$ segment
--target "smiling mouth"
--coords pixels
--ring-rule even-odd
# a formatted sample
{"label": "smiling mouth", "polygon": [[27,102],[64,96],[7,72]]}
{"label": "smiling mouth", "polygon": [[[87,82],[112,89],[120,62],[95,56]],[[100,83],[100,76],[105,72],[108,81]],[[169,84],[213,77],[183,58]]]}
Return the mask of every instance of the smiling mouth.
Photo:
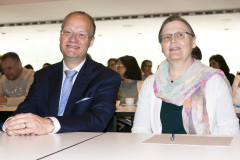
{"label": "smiling mouth", "polygon": [[77,46],[67,45],[67,47],[76,49],[81,48]]}
{"label": "smiling mouth", "polygon": [[175,48],[170,48],[170,51],[180,50],[182,48],[178,47],[173,47]]}

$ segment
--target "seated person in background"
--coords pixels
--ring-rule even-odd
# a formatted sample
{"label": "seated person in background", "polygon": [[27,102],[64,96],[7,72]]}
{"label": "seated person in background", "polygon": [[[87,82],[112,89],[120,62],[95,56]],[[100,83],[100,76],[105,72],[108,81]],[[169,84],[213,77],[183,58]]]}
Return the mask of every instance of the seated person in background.
{"label": "seated person in background", "polygon": [[3,70],[4,74],[1,78],[0,81],[0,105],[13,106],[17,106],[22,102],[23,102],[27,95],[31,84],[32,84],[34,75],[34,71],[22,67],[22,64],[17,54],[13,52],[8,52],[1,57],[1,66]]}
{"label": "seated person in background", "polygon": [[120,57],[117,61],[117,66],[116,64],[117,71],[120,75],[123,81],[122,82],[119,89],[118,94],[118,100],[120,100],[120,104],[125,104],[125,98],[134,98],[134,103],[135,105],[138,99],[138,94],[141,88],[143,81],[141,81],[141,71],[135,58],[131,56],[122,56],[124,57]]}
{"label": "seated person in background", "polygon": [[116,63],[117,59],[115,58],[110,58],[107,63],[108,67],[109,68],[114,69],[112,70],[117,71],[116,68]]}
{"label": "seated person in background", "polygon": [[160,64],[159,68],[155,74],[148,77],[144,82],[139,95],[132,131],[134,133],[149,133],[160,134],[164,133],[185,134],[210,135],[222,134],[227,135],[239,135],[239,122],[233,107],[231,92],[231,88],[224,74],[221,70],[214,69],[203,64],[198,60],[191,57],[192,50],[196,45],[196,37],[194,31],[187,21],[177,15],[172,15],[164,21],[159,32],[159,41],[166,59]]}
{"label": "seated person in background", "polygon": [[141,69],[143,73],[142,74],[142,80],[145,80],[148,76],[153,74],[152,71],[152,62],[149,60],[144,60],[141,65]]}
{"label": "seated person in background", "polygon": [[42,67],[43,68],[47,67],[51,65],[50,63],[44,63]]}
{"label": "seated person in background", "polygon": [[234,80],[232,87],[233,93],[232,92],[233,98],[233,104],[236,106],[240,106],[240,72],[237,72],[237,73]]}
{"label": "seated person in background", "polygon": [[34,70],[31,64],[28,64],[24,66],[24,68]]}
{"label": "seated person in background", "polygon": [[196,59],[197,60],[201,60],[202,58],[202,54],[200,49],[197,45],[192,51],[192,57]]}
{"label": "seated person in background", "polygon": [[34,76],[34,81],[24,102],[20,104],[16,111],[13,113],[13,117],[4,122],[2,129],[6,131],[8,135],[41,135],[51,133],[78,132],[96,132],[113,131],[112,121],[116,107],[117,94],[121,81],[120,75],[99,63],[96,62],[91,59],[87,55],[88,48],[92,46],[94,41],[95,28],[96,28],[94,20],[91,16],[84,12],[78,11],[68,14],[64,19],[61,27],[60,36],[60,49],[63,55],[63,61],[52,65],[36,72]]}
{"label": "seated person in background", "polygon": [[0,55],[0,79],[3,74],[3,72],[1,66],[1,59],[2,55]]}
{"label": "seated person in background", "polygon": [[225,60],[221,55],[218,54],[216,55],[211,56],[209,60],[210,66],[211,67],[215,68],[216,69],[221,69],[224,73],[228,80],[231,86],[232,86],[234,79],[235,76],[234,75],[230,73],[230,70]]}

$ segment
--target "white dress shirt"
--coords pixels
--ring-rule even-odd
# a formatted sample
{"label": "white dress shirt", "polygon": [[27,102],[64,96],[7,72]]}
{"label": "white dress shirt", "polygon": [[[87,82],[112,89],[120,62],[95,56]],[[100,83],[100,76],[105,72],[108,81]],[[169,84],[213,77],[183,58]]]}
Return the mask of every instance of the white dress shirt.
{"label": "white dress shirt", "polygon": [[[60,130],[61,126],[58,120],[56,119],[58,118],[52,117],[47,117],[45,118],[50,118],[53,122],[54,126],[54,130],[50,133],[56,133]],[[84,61],[73,69],[71,69],[77,71],[77,73],[73,78],[73,85],[75,81],[77,76],[80,71],[86,60],[86,58]],[[63,76],[62,85],[63,86],[64,81],[66,77],[65,73],[64,73],[66,70],[70,70],[65,64],[63,60]],[[62,92],[62,88],[61,86],[61,92],[59,102],[60,105],[61,96]]]}

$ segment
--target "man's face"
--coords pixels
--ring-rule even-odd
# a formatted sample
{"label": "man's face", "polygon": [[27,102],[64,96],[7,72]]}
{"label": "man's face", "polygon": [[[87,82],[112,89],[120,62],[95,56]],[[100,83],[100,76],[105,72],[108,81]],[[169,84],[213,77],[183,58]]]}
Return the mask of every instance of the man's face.
{"label": "man's face", "polygon": [[77,14],[73,14],[66,19],[65,24],[63,27],[63,31],[60,34],[60,49],[64,57],[64,59],[77,59],[81,61],[85,59],[87,54],[88,48],[92,46],[94,41],[94,37],[91,38],[91,31],[92,27],[91,22],[86,16]]}
{"label": "man's face", "polygon": [[9,58],[5,59],[5,60],[1,62],[1,66],[4,73],[8,80],[13,80],[17,79],[20,75],[22,70],[22,66],[20,61],[13,60],[12,58]]}

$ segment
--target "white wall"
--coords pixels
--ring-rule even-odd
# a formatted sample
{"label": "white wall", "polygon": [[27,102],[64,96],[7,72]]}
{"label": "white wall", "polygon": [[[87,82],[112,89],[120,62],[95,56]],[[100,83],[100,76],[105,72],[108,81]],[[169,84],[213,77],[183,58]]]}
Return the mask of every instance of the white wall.
{"label": "white wall", "polygon": [[[158,32],[162,22],[166,18],[152,18],[150,19],[118,20],[110,21],[96,21],[97,28],[96,37],[93,47],[88,50],[93,59],[105,65],[106,65],[108,58],[117,58],[126,55],[131,55],[135,57],[140,65],[143,60],[148,59],[152,60],[153,64],[153,71],[156,71],[157,66],[165,59],[161,51],[161,47],[158,41]],[[209,65],[209,57],[214,54],[222,54],[230,67],[231,73],[235,74],[237,70],[240,70],[239,59],[240,61],[240,46],[239,42],[240,32],[240,13],[236,14],[220,15],[192,16],[182,17],[188,20],[197,36],[197,44],[201,49],[203,56],[202,62],[207,65]],[[6,28],[4,29],[0,28],[0,32],[6,31],[7,35],[0,35],[0,53],[3,54],[10,51],[15,51],[20,55],[23,65],[32,64],[35,70],[40,69],[45,62],[56,63],[62,59],[62,55],[59,49],[59,38],[60,24],[54,24],[50,25],[43,25],[35,26],[34,30],[32,30],[33,26],[27,26]],[[228,19],[231,18],[230,22],[224,21],[224,19]],[[223,28],[230,28],[227,31]],[[27,38],[30,40],[25,40]]]}

